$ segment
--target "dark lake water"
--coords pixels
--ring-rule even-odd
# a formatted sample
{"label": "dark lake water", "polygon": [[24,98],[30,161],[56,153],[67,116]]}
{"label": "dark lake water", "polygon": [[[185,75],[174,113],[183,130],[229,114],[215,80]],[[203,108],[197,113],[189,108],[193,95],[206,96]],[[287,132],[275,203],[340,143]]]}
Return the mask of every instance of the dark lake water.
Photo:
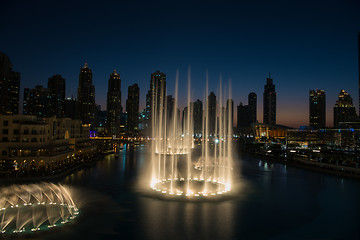
{"label": "dark lake water", "polygon": [[80,206],[80,215],[74,222],[56,230],[38,234],[34,237],[42,239],[192,239],[354,239],[360,239],[360,181],[342,178],[287,166],[262,160],[247,156],[238,156],[235,161],[240,166],[237,172],[242,188],[231,199],[215,202],[190,202],[166,201],[145,195],[137,185],[139,177],[147,166],[147,149],[143,146],[134,147],[129,145],[120,152],[120,156],[116,158],[112,155],[107,156],[93,167],[77,171],[59,182],[71,186],[75,193],[75,197]]}

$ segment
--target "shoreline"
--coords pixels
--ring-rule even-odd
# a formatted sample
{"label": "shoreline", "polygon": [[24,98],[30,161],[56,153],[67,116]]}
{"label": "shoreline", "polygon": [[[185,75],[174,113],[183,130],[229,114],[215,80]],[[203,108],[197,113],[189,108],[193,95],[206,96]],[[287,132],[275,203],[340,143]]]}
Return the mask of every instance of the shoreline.
{"label": "shoreline", "polygon": [[0,185],[4,183],[6,184],[17,183],[24,183],[39,182],[53,180],[57,180],[65,177],[73,173],[82,169],[94,166],[101,158],[109,155],[114,153],[103,153],[96,157],[93,161],[89,162],[84,162],[71,168],[54,175],[38,176],[30,177],[32,176],[20,177],[12,177],[14,176],[6,177],[0,177]]}
{"label": "shoreline", "polygon": [[279,156],[267,155],[242,149],[242,153],[247,155],[254,156],[270,161],[276,162],[285,165],[289,166],[308,170],[328,174],[334,176],[341,177],[345,177],[360,180],[360,169],[350,167],[333,165],[333,164],[322,163],[306,160],[300,159],[294,158],[296,157],[286,159]]}

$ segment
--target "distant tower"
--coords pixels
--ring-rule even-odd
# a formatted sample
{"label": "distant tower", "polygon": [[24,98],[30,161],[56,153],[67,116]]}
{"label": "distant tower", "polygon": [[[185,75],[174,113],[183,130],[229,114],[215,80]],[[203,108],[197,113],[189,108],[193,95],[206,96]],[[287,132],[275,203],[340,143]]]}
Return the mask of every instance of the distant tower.
{"label": "distant tower", "polygon": [[208,125],[209,134],[213,135],[214,133],[215,135],[215,130],[216,112],[216,103],[217,105],[216,99],[216,95],[212,91],[208,97],[208,113],[209,121],[208,119],[209,127]]}
{"label": "distant tower", "polygon": [[78,98],[79,110],[79,116],[83,123],[84,124],[93,124],[95,119],[95,113],[96,109],[95,100],[95,89],[93,84],[92,83],[92,70],[89,68],[87,63],[85,63],[85,66],[81,68],[79,76]]}
{"label": "distant tower", "polygon": [[156,115],[160,109],[164,107],[166,95],[166,74],[159,71],[155,71],[157,72],[151,73],[150,88],[151,93],[150,104],[151,108],[150,109],[150,119],[153,112],[154,114],[153,109],[154,107],[156,112]]}
{"label": "distant tower", "polygon": [[20,73],[12,71],[12,65],[8,56],[1,52],[0,53],[0,115],[13,115],[18,114],[19,110],[19,99],[20,91],[19,93],[20,83]]}
{"label": "distant tower", "polygon": [[131,131],[133,132],[138,131],[139,127],[138,128],[139,120],[139,89],[138,84],[134,84],[134,85],[128,87],[128,98],[126,103],[127,121],[127,130]]}
{"label": "distant tower", "polygon": [[55,75],[48,79],[48,89],[50,90],[52,97],[51,95],[52,101],[52,110],[53,114],[51,115],[55,115],[58,117],[64,117],[65,109],[65,79],[60,75]]}
{"label": "distant tower", "polygon": [[353,101],[350,95],[345,90],[341,90],[338,97],[339,98],[336,103],[334,109],[334,127],[338,127],[340,122],[352,122],[357,121],[357,117],[355,108],[353,105]]}
{"label": "distant tower", "polygon": [[360,115],[360,32],[358,32],[358,71],[359,77],[358,81],[359,91],[359,117]]}
{"label": "distant tower", "polygon": [[240,103],[237,107],[237,128],[239,132],[244,128],[246,128],[250,127],[249,105],[243,105],[243,104],[241,101]]}
{"label": "distant tower", "polygon": [[276,98],[275,85],[273,84],[273,80],[274,79],[270,78],[270,74],[269,72],[269,76],[267,79],[267,83],[264,87],[263,102],[263,123],[266,124],[275,125],[276,123]]}
{"label": "distant tower", "polygon": [[121,116],[122,109],[121,111],[121,82],[120,75],[114,70],[110,75],[108,82],[107,104],[107,120],[106,125],[108,133],[109,136],[118,135],[120,132]]}
{"label": "distant tower", "polygon": [[310,90],[309,97],[309,116],[310,126],[315,129],[321,128],[325,128],[326,126],[326,98],[324,90]]}
{"label": "distant tower", "polygon": [[251,92],[248,96],[249,115],[249,117],[250,124],[252,123],[256,123],[257,121],[257,96],[255,92]]}
{"label": "distant tower", "polygon": [[40,85],[38,85],[33,89],[24,88],[24,94],[23,111],[24,115],[35,115],[39,117],[48,117],[53,116],[52,97],[51,91],[48,89]]}
{"label": "distant tower", "polygon": [[193,115],[194,123],[194,133],[198,135],[199,137],[202,132],[202,128],[203,114],[203,105],[201,100],[200,102],[199,98],[195,103],[194,101],[194,108],[193,112],[194,116]]}

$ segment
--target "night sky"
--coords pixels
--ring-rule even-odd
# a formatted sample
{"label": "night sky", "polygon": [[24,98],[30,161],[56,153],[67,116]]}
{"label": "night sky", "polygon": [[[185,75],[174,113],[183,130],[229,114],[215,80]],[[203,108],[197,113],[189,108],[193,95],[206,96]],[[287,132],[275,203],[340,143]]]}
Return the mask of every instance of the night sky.
{"label": "night sky", "polygon": [[341,89],[348,91],[354,99],[354,105],[358,105],[357,33],[360,29],[360,1],[248,1],[244,2],[210,1],[166,1],[162,2],[144,1],[89,2],[83,1],[23,1],[2,0],[0,4],[0,50],[9,56],[16,71],[21,72],[21,99],[24,87],[32,88],[36,85],[47,85],[47,79],[55,74],[61,74],[66,80],[66,95],[76,97],[80,67],[86,62],[93,71],[93,80],[96,90],[96,102],[106,109],[107,80],[114,69],[119,72],[122,80],[122,104],[124,108],[128,86],[138,82],[140,89],[140,106],[144,109],[146,92],[150,89],[150,73],[159,70],[167,73],[168,94],[173,94],[176,69],[180,72],[180,102],[183,106],[185,101],[187,70],[190,64],[191,68],[194,100],[198,98],[203,99],[206,71],[209,71],[209,90],[217,92],[219,75],[222,74],[225,83],[232,80],[232,94],[236,106],[242,101],[247,104],[247,94],[253,90],[258,96],[258,120],[262,123],[262,96],[267,74],[270,72],[276,86],[277,96],[277,123],[297,127],[301,125],[308,125],[308,98],[310,89],[325,89],[327,97],[327,123],[330,127],[333,123],[333,106]]}

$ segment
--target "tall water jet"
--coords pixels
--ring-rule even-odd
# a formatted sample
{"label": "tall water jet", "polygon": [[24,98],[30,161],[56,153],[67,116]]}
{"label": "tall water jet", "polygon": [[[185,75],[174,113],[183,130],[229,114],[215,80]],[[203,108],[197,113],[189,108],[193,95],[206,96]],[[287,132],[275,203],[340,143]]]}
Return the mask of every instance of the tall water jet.
{"label": "tall water jet", "polygon": [[[208,74],[206,74],[206,84],[203,114],[202,115],[203,129],[202,134],[200,139],[196,139],[202,143],[200,147],[194,147],[194,120],[193,115],[194,107],[191,101],[191,76],[189,67],[187,79],[187,105],[184,110],[182,118],[182,126],[180,123],[180,113],[178,110],[178,90],[179,74],[177,70],[176,77],[174,99],[171,101],[165,101],[165,96],[166,92],[164,82],[159,83],[153,90],[151,105],[152,138],[151,157],[151,171],[150,188],[163,196],[174,197],[176,196],[181,199],[196,198],[200,199],[215,197],[230,192],[232,188],[233,175],[232,152],[231,141],[232,143],[232,109],[229,105],[231,101],[225,101],[221,78],[219,92],[220,98],[218,102],[210,98],[208,94]],[[228,97],[231,98],[230,87]],[[171,102],[173,106],[169,106]]]}

